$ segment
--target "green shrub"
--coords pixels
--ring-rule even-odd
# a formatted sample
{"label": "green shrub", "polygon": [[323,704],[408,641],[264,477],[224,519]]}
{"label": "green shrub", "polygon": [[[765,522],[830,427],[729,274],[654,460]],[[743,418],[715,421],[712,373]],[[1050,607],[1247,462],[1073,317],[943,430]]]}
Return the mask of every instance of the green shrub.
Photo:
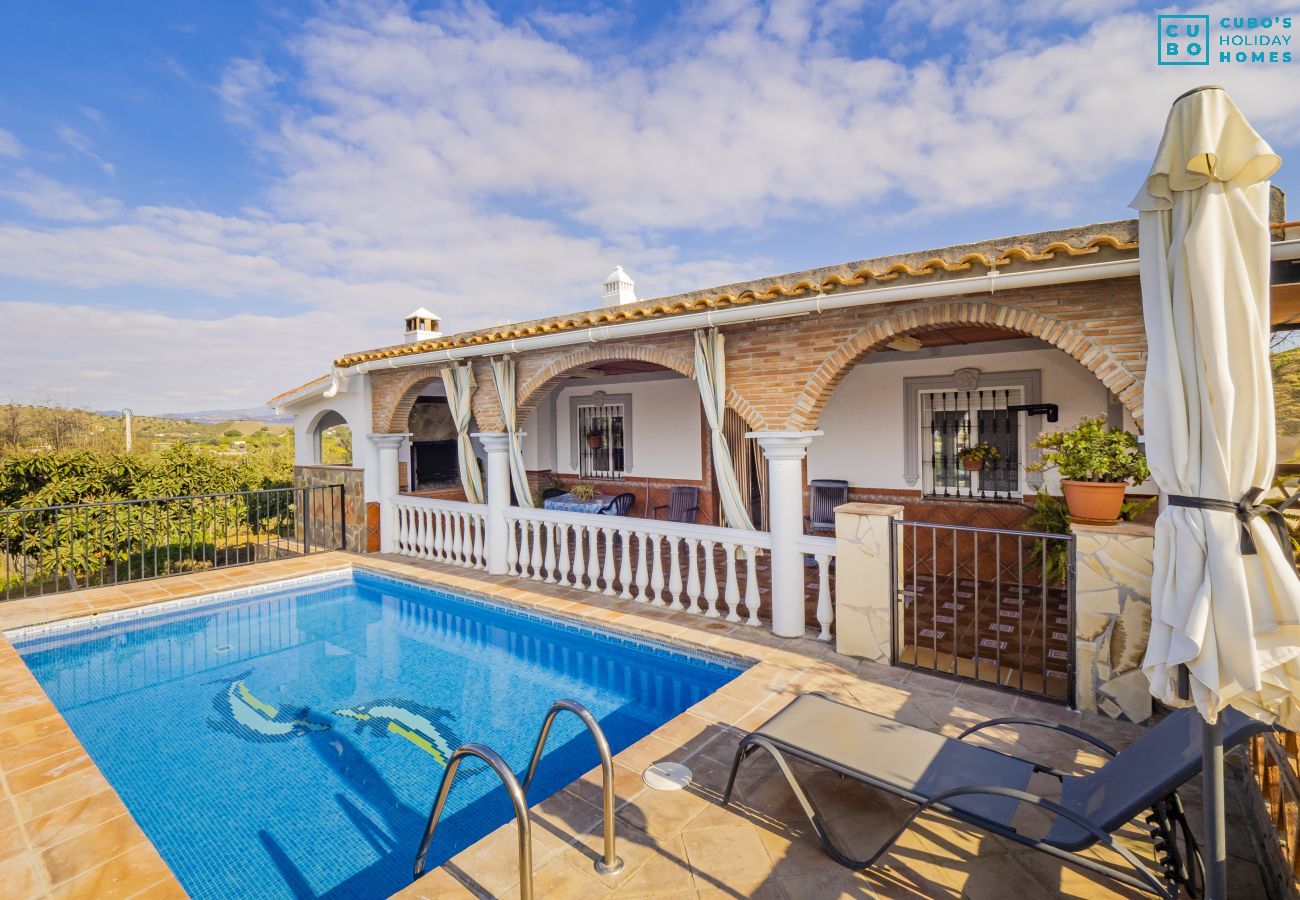
{"label": "green shrub", "polygon": [[1107,427],[1104,417],[1084,418],[1074,429],[1044,434],[1035,441],[1034,446],[1043,450],[1041,461],[1028,467],[1035,472],[1055,467],[1063,479],[1079,481],[1140,483],[1149,477],[1149,471],[1145,457],[1134,435],[1121,429]]}

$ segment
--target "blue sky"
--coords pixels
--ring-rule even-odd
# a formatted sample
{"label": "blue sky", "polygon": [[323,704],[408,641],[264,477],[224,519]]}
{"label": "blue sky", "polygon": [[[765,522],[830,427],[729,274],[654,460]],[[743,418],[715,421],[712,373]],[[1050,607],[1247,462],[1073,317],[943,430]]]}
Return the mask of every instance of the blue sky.
{"label": "blue sky", "polygon": [[[1284,159],[1300,158],[1300,63],[1173,69],[1155,67],[1155,6],[1100,0],[1037,5],[929,0],[662,4],[288,4],[243,0],[137,3],[4,4],[0,19],[0,399],[159,411],[249,406],[326,370],[340,353],[399,340],[401,316],[417,304],[439,311],[451,331],[597,305],[600,279],[621,262],[646,297],[888,253],[1122,217],[1153,152],[1169,102],[1190,85],[1221,82]],[[1246,15],[1244,4],[1170,10]],[[1300,183],[1286,162],[1274,182],[1294,194]]]}

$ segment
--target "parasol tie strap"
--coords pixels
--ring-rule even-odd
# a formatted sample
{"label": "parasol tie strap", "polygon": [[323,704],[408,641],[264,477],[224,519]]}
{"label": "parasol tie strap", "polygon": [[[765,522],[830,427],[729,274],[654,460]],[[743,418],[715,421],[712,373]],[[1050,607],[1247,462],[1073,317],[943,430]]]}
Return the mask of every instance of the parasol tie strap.
{"label": "parasol tie strap", "polygon": [[1258,517],[1263,518],[1275,535],[1288,560],[1294,561],[1286,519],[1281,511],[1274,506],[1257,502],[1264,492],[1263,488],[1251,487],[1237,503],[1223,500],[1182,495],[1167,495],[1168,506],[1233,513],[1241,525],[1240,551],[1242,555],[1257,555],[1258,550],[1249,528],[1250,521]]}

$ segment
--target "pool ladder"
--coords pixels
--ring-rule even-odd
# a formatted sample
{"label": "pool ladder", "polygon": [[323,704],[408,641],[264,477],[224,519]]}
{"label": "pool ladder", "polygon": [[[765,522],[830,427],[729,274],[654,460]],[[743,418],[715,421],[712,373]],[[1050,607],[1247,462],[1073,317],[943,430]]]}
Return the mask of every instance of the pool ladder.
{"label": "pool ladder", "polygon": [[414,879],[420,878],[425,873],[425,860],[452,784],[460,763],[465,757],[473,756],[487,763],[503,782],[509,794],[515,812],[519,850],[519,879],[521,900],[533,900],[531,823],[526,796],[535,775],[554,720],[559,713],[567,711],[577,715],[591,734],[599,752],[602,772],[604,856],[595,863],[595,870],[602,875],[615,875],[623,869],[623,861],[616,854],[613,766],[609,745],[597,721],[581,703],[570,699],[560,699],[551,706],[543,722],[522,787],[505,761],[491,748],[479,743],[466,743],[457,748],[450,757],[415,858]]}

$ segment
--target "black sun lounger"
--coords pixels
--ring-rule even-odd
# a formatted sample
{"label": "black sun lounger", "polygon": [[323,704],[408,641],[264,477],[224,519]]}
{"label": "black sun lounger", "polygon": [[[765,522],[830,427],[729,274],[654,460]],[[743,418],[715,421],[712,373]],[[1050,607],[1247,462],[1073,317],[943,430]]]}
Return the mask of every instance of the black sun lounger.
{"label": "black sun lounger", "polygon": [[[1158,896],[1175,898],[1181,888],[1195,898],[1201,886],[1200,857],[1176,791],[1201,769],[1201,718],[1193,709],[1176,710],[1122,752],[1070,726],[1037,719],[1000,718],[974,725],[955,740],[892,720],[815,693],[801,695],[739,743],[723,802],[729,804],[740,763],[760,747],[773,755],[828,853],[846,868],[864,869],[875,863],[926,809],[938,812]],[[814,800],[802,789],[787,761],[787,756],[812,763],[918,804],[902,826],[865,860],[853,859],[836,845]],[[1064,732],[1111,757],[1091,775],[1078,776],[964,741],[970,734],[999,725],[1037,726]],[[1111,835],[1144,811],[1163,873],[1154,873]],[[1270,727],[1229,708],[1223,715],[1225,751]],[[1030,804],[1054,817],[1048,834],[1036,838],[1018,832],[1011,823],[1021,803]],[[1061,780],[1059,802],[1026,791],[1035,772]],[[1098,844],[1114,850],[1133,871],[1116,868],[1079,852]]]}

